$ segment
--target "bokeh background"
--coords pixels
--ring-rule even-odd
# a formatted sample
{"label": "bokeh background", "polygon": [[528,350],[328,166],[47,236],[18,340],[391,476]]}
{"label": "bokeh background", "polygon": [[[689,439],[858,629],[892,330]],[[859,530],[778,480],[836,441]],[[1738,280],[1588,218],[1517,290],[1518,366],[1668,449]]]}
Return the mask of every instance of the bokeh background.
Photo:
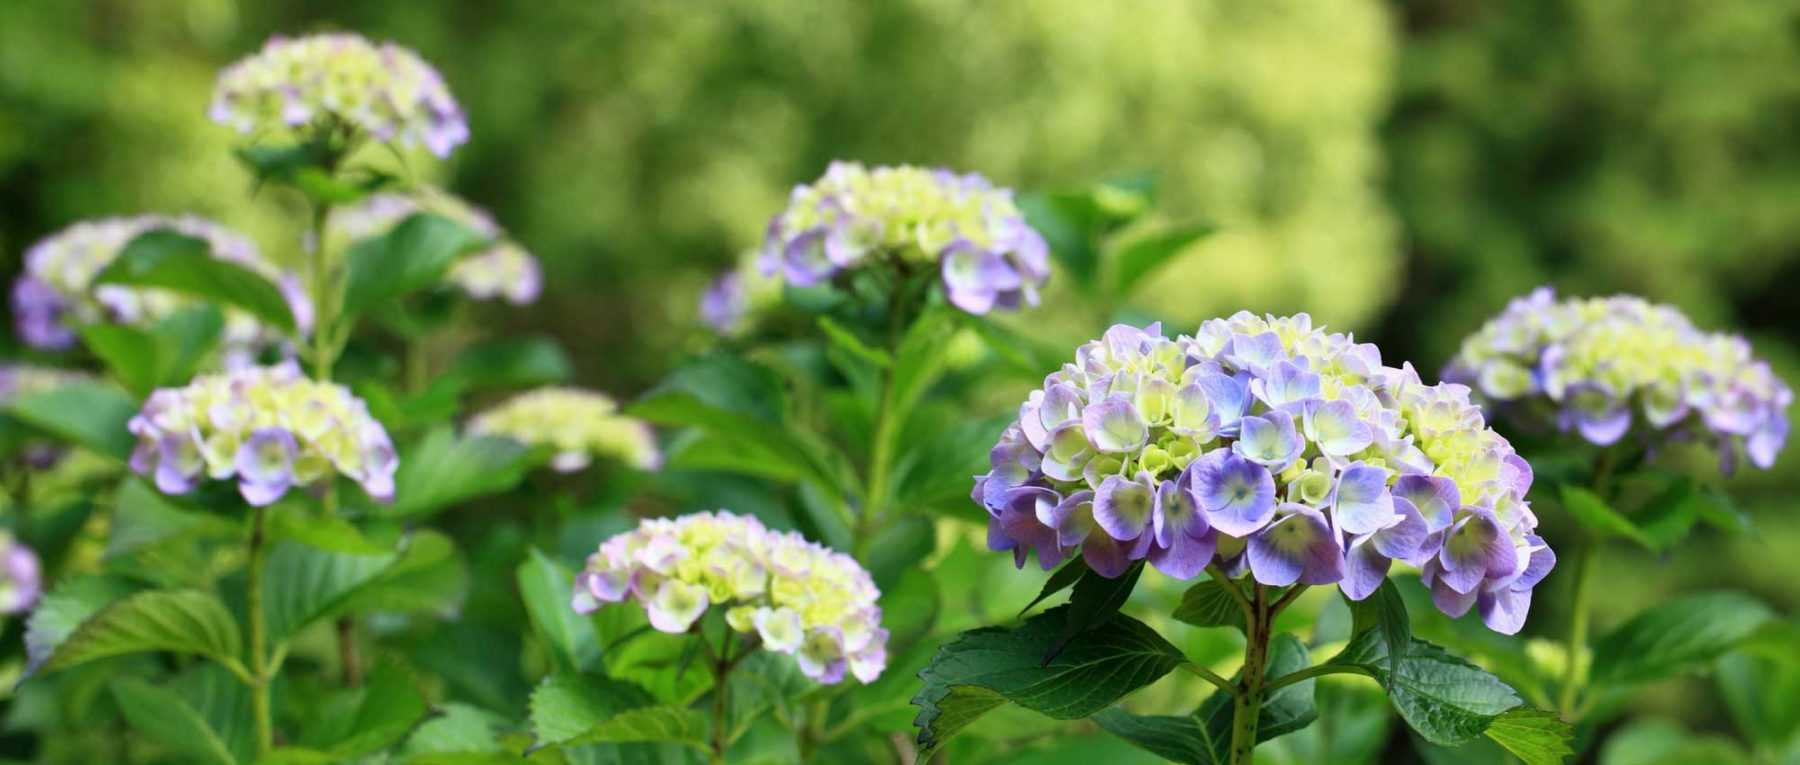
{"label": "bokeh background", "polygon": [[[215,71],[277,34],[341,28],[402,42],[438,66],[470,116],[474,139],[448,163],[418,162],[410,170],[484,206],[545,262],[547,295],[530,309],[483,307],[486,326],[554,336],[572,351],[582,381],[626,398],[649,387],[701,341],[693,302],[706,281],[737,263],[794,184],[815,178],[831,158],[937,164],[978,171],[1021,190],[1070,188],[1147,172],[1159,181],[1158,218],[1212,221],[1219,230],[1140,286],[1131,310],[1184,325],[1239,309],[1298,312],[1379,343],[1388,355],[1434,371],[1505,300],[1545,282],[1570,293],[1634,292],[1679,305],[1704,326],[1745,332],[1791,383],[1800,376],[1800,0],[1425,0],[1301,0],[1153,2],[886,0],[882,2],[368,2],[305,0],[11,0],[0,4],[0,272],[10,281],[25,246],[80,217],[153,211],[206,213],[255,234],[270,252],[293,253],[291,210],[265,195],[245,196],[250,180],[229,155],[235,136],[203,119]],[[1757,526],[1748,536],[1705,531],[1667,560],[1613,548],[1599,568],[1600,629],[1676,590],[1742,587],[1792,614],[1800,605],[1800,458],[1792,448],[1773,471],[1734,478],[1732,489]],[[1636,703],[1702,730],[1728,726],[1706,682],[1677,680]],[[1041,323],[1068,345],[1102,328],[1053,291]],[[1565,622],[1553,581],[1528,631],[1557,636]]]}

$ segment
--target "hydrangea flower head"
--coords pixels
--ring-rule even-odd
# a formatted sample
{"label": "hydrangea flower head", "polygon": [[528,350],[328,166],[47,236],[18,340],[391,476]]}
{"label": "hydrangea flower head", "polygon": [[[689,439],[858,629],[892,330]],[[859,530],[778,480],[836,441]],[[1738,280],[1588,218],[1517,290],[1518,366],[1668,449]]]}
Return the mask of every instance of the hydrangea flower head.
{"label": "hydrangea flower head", "polygon": [[449,193],[430,188],[422,188],[409,194],[385,193],[372,195],[354,206],[334,209],[326,236],[337,238],[336,246],[343,247],[355,241],[384,234],[409,216],[423,212],[440,215],[463,225],[489,241],[485,248],[462,257],[452,266],[444,279],[477,301],[503,298],[515,306],[533,303],[541,293],[542,279],[538,262],[530,253],[508,238],[488,213]]}
{"label": "hydrangea flower head", "polygon": [[1482,398],[1530,424],[1552,424],[1602,447],[1622,440],[1637,425],[1644,440],[1702,439],[1716,444],[1726,473],[1743,454],[1760,469],[1772,467],[1791,427],[1786,413],[1794,394],[1751,349],[1741,336],[1701,331],[1673,306],[1653,304],[1635,296],[1559,300],[1547,286],[1511,302],[1505,310],[1467,339],[1443,376],[1470,384]]}
{"label": "hydrangea flower head", "polygon": [[369,414],[366,404],[340,385],[307,379],[295,363],[289,362],[274,367],[250,367],[226,373],[198,377],[185,387],[159,389],[151,394],[140,413],[130,420],[129,429],[139,440],[129,462],[135,472],[153,478],[158,489],[169,494],[186,494],[205,479],[236,480],[243,499],[256,506],[272,504],[291,488],[309,486],[341,474],[359,483],[372,498],[391,501],[398,458],[385,428]]}
{"label": "hydrangea flower head", "polygon": [[[298,278],[263,259],[253,241],[211,221],[193,216],[146,215],[81,221],[33,244],[24,255],[24,272],[13,286],[12,303],[18,335],[30,346],[51,350],[69,348],[76,339],[75,329],[84,324],[110,322],[143,328],[200,302],[168,290],[110,284],[94,287],[93,280],[139,235],[161,228],[207,241],[212,256],[246,267],[279,286],[303,332],[310,323],[310,305]],[[241,355],[280,337],[246,312],[227,308],[222,342],[228,353]]]}
{"label": "hydrangea flower head", "polygon": [[905,270],[924,267],[938,270],[950,301],[968,313],[984,314],[996,308],[1015,309],[1022,303],[1036,304],[1039,289],[1049,276],[1048,249],[1042,236],[1028,225],[1008,189],[998,188],[979,175],[908,166],[866,168],[858,163],[834,162],[819,181],[793,189],[788,208],[771,221],[758,265],[765,274],[779,274],[790,284],[803,287],[824,283],[844,271],[878,266]]}
{"label": "hydrangea flower head", "polygon": [[268,40],[260,52],[235,63],[220,73],[209,112],[212,120],[248,135],[304,129],[309,126],[350,128],[376,140],[406,147],[422,145],[441,158],[470,138],[466,118],[437,71],[412,51],[391,43],[375,44],[355,34],[335,33],[292,38],[277,36]]}
{"label": "hydrangea flower head", "polygon": [[747,297],[740,273],[734,271],[721,274],[702,293],[699,304],[699,312],[703,321],[715,331],[721,334],[730,334],[738,328],[747,311]]}
{"label": "hydrangea flower head", "polygon": [[726,623],[735,631],[754,635],[764,648],[792,656],[807,676],[824,684],[840,683],[847,671],[863,683],[873,682],[886,667],[887,632],[881,625],[880,593],[867,572],[851,557],[808,541],[795,533],[770,531],[754,518],[721,511],[642,521],[636,529],[605,540],[576,578],[572,603],[576,612],[589,613],[602,605],[632,599],[645,608],[654,629],[673,634],[687,632],[709,607],[724,608]]}
{"label": "hydrangea flower head", "polygon": [[1555,561],[1524,498],[1533,477],[1529,467],[1485,422],[1463,385],[1424,385],[1411,367],[1385,367],[1377,347],[1312,326],[1309,316],[1261,317],[1245,312],[1203,323],[1195,335],[1166,338],[1159,327],[1114,326],[1033,391],[990,454],[991,471],[977,478],[972,497],[989,512],[989,546],[1011,552],[1020,567],[1034,551],[1045,570],[1076,554],[1094,571],[1111,578],[1141,559],[1169,576],[1190,579],[1212,564],[1270,586],[1337,584],[1351,599],[1364,599],[1379,586],[1396,560],[1419,566],[1441,610],[1459,616],[1477,605],[1490,628],[1511,634],[1522,626],[1533,588]]}
{"label": "hydrangea flower head", "polygon": [[615,401],[601,393],[569,387],[546,387],[520,394],[474,417],[469,424],[470,432],[505,437],[530,446],[543,445],[555,450],[551,465],[560,472],[572,472],[586,467],[593,457],[613,458],[639,469],[652,470],[661,466],[661,457],[654,431],[647,422],[619,414]]}
{"label": "hydrangea flower head", "polygon": [[41,593],[41,574],[39,560],[34,552],[16,539],[10,532],[0,530],[0,614],[14,614],[26,611],[35,605]]}

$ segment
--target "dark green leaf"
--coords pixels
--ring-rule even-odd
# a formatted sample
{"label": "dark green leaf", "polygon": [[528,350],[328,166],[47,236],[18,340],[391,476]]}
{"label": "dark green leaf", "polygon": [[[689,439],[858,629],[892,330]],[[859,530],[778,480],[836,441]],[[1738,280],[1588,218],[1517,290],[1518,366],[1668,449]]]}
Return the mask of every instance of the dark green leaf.
{"label": "dark green leaf", "polygon": [[433,513],[472,499],[505,492],[518,485],[531,466],[531,452],[527,446],[508,438],[470,434],[458,437],[451,426],[443,425],[431,430],[403,451],[395,478],[395,495],[392,504],[373,508],[376,514],[387,517],[405,517]]}
{"label": "dark green leaf", "polygon": [[1771,618],[1767,605],[1747,595],[1730,591],[1684,596],[1646,610],[1595,643],[1592,682],[1617,685],[1657,680],[1700,668],[1737,646]]}
{"label": "dark green leaf", "polygon": [[1181,602],[1172,614],[1174,619],[1197,627],[1214,627],[1225,626],[1234,627],[1241,632],[1246,628],[1243,608],[1222,582],[1210,579],[1195,585],[1184,592]]}
{"label": "dark green leaf", "polygon": [[877,534],[870,542],[866,556],[866,568],[880,588],[886,589],[905,572],[917,567],[920,561],[929,558],[936,544],[936,528],[928,517],[918,514],[899,516]]}
{"label": "dark green leaf", "polygon": [[188,591],[147,591],[128,596],[97,611],[56,647],[43,666],[44,671],[53,672],[105,657],[149,651],[163,651],[198,654],[224,663],[236,663],[242,647],[237,621],[217,598],[205,592]]}
{"label": "dark green leaf", "polygon": [[328,753],[342,760],[354,759],[380,751],[402,740],[427,714],[426,704],[411,673],[392,660],[384,660],[377,663],[363,687],[353,690],[326,714],[314,720],[314,725],[300,741],[303,746]]}
{"label": "dark green leaf", "polygon": [[[1236,698],[1222,691],[1215,691],[1192,714],[1184,716],[1138,716],[1115,707],[1095,715],[1094,719],[1102,728],[1146,750],[1170,760],[1195,765],[1222,765],[1229,761]],[[1260,743],[1306,727],[1318,717],[1313,698],[1316,683],[1309,679],[1280,688],[1266,699],[1259,714],[1256,741]],[[1305,668],[1311,664],[1305,647],[1295,636],[1282,634],[1271,643],[1265,678],[1274,679]]]}
{"label": "dark green leaf", "polygon": [[452,363],[447,375],[462,381],[466,389],[509,388],[523,388],[565,382],[573,376],[573,367],[562,347],[549,337],[521,337],[491,341],[472,346],[460,352]]}
{"label": "dark green leaf", "polygon": [[237,760],[219,734],[210,727],[204,717],[175,692],[154,686],[137,678],[123,677],[112,681],[113,698],[129,724],[141,734],[175,751],[192,757],[194,762],[222,765],[235,765]]}
{"label": "dark green leaf", "polygon": [[1105,623],[1118,612],[1130,595],[1142,573],[1143,562],[1136,562],[1119,577],[1109,578],[1090,570],[1080,578],[1074,586],[1067,609],[1062,634],[1046,653],[1044,660],[1046,666],[1072,640],[1085,631]]}
{"label": "dark green leaf", "polygon": [[158,385],[160,361],[156,342],[148,332],[124,325],[97,323],[81,327],[79,331],[83,345],[99,358],[113,377],[139,397],[145,396]]}
{"label": "dark green leaf", "polygon": [[1657,550],[1667,550],[1687,536],[1700,517],[1699,505],[1702,501],[1695,481],[1687,475],[1676,475],[1669,482],[1668,486],[1648,501],[1636,516],[1639,526]]}
{"label": "dark green leaf", "polygon": [[1652,550],[1656,546],[1646,533],[1592,492],[1572,484],[1563,484],[1560,488],[1561,497],[1566,510],[1578,523],[1600,538],[1616,537],[1630,540]]}
{"label": "dark green leaf", "polygon": [[1384,580],[1381,586],[1368,597],[1361,601],[1348,601],[1351,608],[1353,621],[1352,634],[1359,634],[1369,630],[1378,630],[1388,653],[1388,673],[1399,673],[1399,665],[1407,647],[1412,643],[1410,624],[1404,600],[1392,580]]}
{"label": "dark green leaf", "polygon": [[157,347],[159,362],[159,386],[185,385],[216,348],[224,328],[224,319],[217,307],[207,304],[186,309],[167,316],[150,329],[150,334]]}
{"label": "dark green leaf", "polygon": [[1216,229],[1209,224],[1187,224],[1167,228],[1137,238],[1121,246],[1113,257],[1114,261],[1112,294],[1120,299],[1128,295],[1139,280],[1158,269],[1186,249],[1189,245],[1210,234]]}
{"label": "dark green leaf", "polygon": [[1390,674],[1387,647],[1380,630],[1371,630],[1356,636],[1331,663],[1355,665],[1370,673],[1387,688],[1391,702],[1410,727],[1429,742],[1444,746],[1458,746],[1481,736],[1495,718],[1523,703],[1515,692],[1495,676],[1424,641],[1414,640],[1397,673]]}
{"label": "dark green leaf", "polygon": [[912,700],[921,709],[915,719],[922,762],[954,734],[990,710],[1010,702],[1055,719],[1077,719],[1097,713],[1130,692],[1154,682],[1185,660],[1181,652],[1142,623],[1121,614],[1074,637],[1049,664],[1042,662],[1053,643],[1064,633],[1066,605],[1029,618],[1017,629],[985,628],[966,632],[940,649],[920,676],[924,687]]}
{"label": "dark green leaf", "polygon": [[536,633],[549,647],[559,669],[563,671],[583,671],[597,667],[602,646],[596,636],[592,620],[574,611],[569,604],[573,588],[573,573],[535,548],[531,548],[528,559],[517,568],[516,576],[522,599]]}
{"label": "dark green leaf", "polygon": [[1082,557],[1076,555],[1052,574],[1047,580],[1036,597],[1018,612],[1021,617],[1043,601],[1055,594],[1072,586],[1090,572]]}
{"label": "dark green leaf", "polygon": [[138,402],[115,387],[97,382],[75,382],[49,391],[16,399],[7,407],[7,413],[21,421],[60,439],[123,462],[128,459],[136,441],[127,428],[127,422],[139,411]]}
{"label": "dark green leaf", "polygon": [[357,315],[375,306],[437,283],[459,256],[485,241],[481,235],[462,225],[443,217],[420,212],[408,217],[384,234],[359,241],[351,246],[348,253],[349,274],[343,301],[344,315]]}
{"label": "dark green leaf", "polygon": [[1517,708],[1503,714],[1492,722],[1484,732],[1486,736],[1521,760],[1526,765],[1560,765],[1574,753],[1571,744],[1574,734],[1573,728],[1553,713],[1537,709]]}
{"label": "dark green leaf", "polygon": [[818,321],[819,327],[833,345],[852,357],[879,368],[892,366],[893,360],[888,352],[880,348],[872,346],[865,342],[853,332],[828,316],[819,316]]}
{"label": "dark green leaf", "polygon": [[207,241],[168,230],[154,230],[142,234],[130,241],[94,279],[94,285],[116,284],[161,288],[243,309],[264,323],[289,333],[295,330],[294,317],[282,292],[260,274],[236,263],[214,257]]}
{"label": "dark green leaf", "polygon": [[1764,629],[1777,639],[1765,647],[1747,645],[1719,660],[1716,676],[1720,692],[1739,730],[1760,746],[1774,751],[1800,737],[1800,627],[1792,623],[1772,623]]}

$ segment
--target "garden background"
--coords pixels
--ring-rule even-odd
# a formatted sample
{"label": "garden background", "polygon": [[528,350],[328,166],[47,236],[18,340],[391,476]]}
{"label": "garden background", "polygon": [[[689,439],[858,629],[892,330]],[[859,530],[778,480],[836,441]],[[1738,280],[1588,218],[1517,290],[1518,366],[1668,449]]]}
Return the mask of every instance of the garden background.
{"label": "garden background", "polygon": [[[630,400],[712,340],[694,310],[701,289],[753,246],[792,185],[815,178],[831,159],[940,165],[979,172],[1022,191],[1082,188],[1107,179],[1154,177],[1156,220],[1209,222],[1218,228],[1118,306],[1095,306],[1053,283],[1045,307],[1001,319],[1070,348],[1116,318],[1162,318],[1177,330],[1234,310],[1303,311],[1434,373],[1464,337],[1512,297],[1545,283],[1568,295],[1631,292],[1678,305],[1705,328],[1742,330],[1787,381],[1800,379],[1800,112],[1800,1],[1716,0],[1644,4],[1627,0],[1154,2],[607,3],[110,1],[22,0],[0,4],[0,270],[9,282],[30,242],[82,217],[143,212],[202,213],[252,234],[276,257],[294,255],[282,206],[238,193],[250,182],[229,151],[238,137],[203,118],[217,71],[275,34],[342,28],[408,45],[441,69],[479,138],[445,163],[414,168],[490,211],[545,264],[545,296],[531,307],[476,305],[473,326],[555,338],[569,350],[579,382]],[[1740,536],[1706,530],[1671,559],[1614,544],[1599,565],[1596,625],[1601,630],[1679,590],[1741,588],[1789,614],[1800,608],[1800,459],[1790,451],[1773,470],[1741,473],[1730,488],[1756,529]],[[1637,696],[1637,710],[1708,731],[1732,727],[1709,681],[1671,680]],[[590,493],[601,504],[628,492],[633,512],[684,511],[735,503],[730,482],[697,489],[677,472],[628,491]],[[1561,636],[1568,597],[1541,596],[1525,635]],[[990,400],[1017,401],[1032,381],[996,377]],[[531,508],[498,503],[481,511],[527,517]],[[1006,584],[1007,592],[1035,591],[1036,575]]]}

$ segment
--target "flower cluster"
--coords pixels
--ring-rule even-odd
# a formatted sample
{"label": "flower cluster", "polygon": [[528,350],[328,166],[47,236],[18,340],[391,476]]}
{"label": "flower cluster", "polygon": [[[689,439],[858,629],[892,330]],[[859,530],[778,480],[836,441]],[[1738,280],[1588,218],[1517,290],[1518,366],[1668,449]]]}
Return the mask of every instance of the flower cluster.
{"label": "flower cluster", "polygon": [[834,162],[818,182],[794,188],[788,208],[770,222],[758,265],[765,274],[780,274],[791,284],[804,287],[822,283],[839,273],[875,262],[906,268],[919,263],[938,268],[950,302],[969,313],[984,314],[995,308],[1016,309],[1023,301],[1036,305],[1038,289],[1049,277],[1048,249],[1041,235],[1028,225],[1008,189],[998,188],[979,175],[907,166],[867,168],[857,163]]}
{"label": "flower cluster", "polygon": [[755,635],[764,648],[793,656],[805,675],[826,685],[842,681],[847,668],[862,684],[874,681],[886,667],[887,631],[881,627],[880,593],[867,572],[852,558],[806,540],[796,533],[770,531],[754,518],[722,512],[690,514],[673,519],[646,519],[634,530],[611,537],[600,545],[576,578],[572,603],[576,612],[589,613],[603,604],[633,598],[646,610],[652,627],[665,633],[685,633],[710,606],[724,607],[726,623],[735,631]]}
{"label": "flower cluster", "polygon": [[139,442],[129,461],[134,472],[153,477],[158,489],[169,494],[186,494],[206,478],[221,480],[236,478],[243,498],[257,507],[274,503],[292,487],[311,485],[341,474],[359,483],[370,496],[380,501],[391,501],[398,458],[385,428],[370,415],[365,404],[341,385],[307,379],[293,362],[271,367],[251,367],[223,374],[200,376],[184,387],[155,390],[128,426]]}
{"label": "flower cluster", "polygon": [[741,275],[733,271],[724,273],[713,281],[702,294],[699,304],[699,312],[702,319],[707,325],[720,334],[730,334],[738,328],[748,309],[748,301]]}
{"label": "flower cluster", "polygon": [[1794,392],[1774,375],[1767,363],[1753,357],[1749,344],[1740,336],[1699,331],[1678,309],[1629,296],[1559,300],[1547,286],[1511,302],[1505,311],[1467,339],[1443,376],[1472,385],[1480,395],[1527,422],[1577,431],[1583,438],[1601,447],[1617,442],[1631,430],[1635,412],[1641,415],[1645,435],[1674,439],[1705,438],[1718,444],[1724,470],[1730,473],[1741,453],[1760,469],[1772,467],[1790,428],[1786,412]]}
{"label": "flower cluster", "polygon": [[556,450],[551,465],[557,471],[570,472],[585,468],[594,456],[616,459],[639,469],[650,470],[660,467],[661,456],[653,429],[646,422],[619,414],[614,400],[600,393],[567,387],[546,387],[520,394],[474,417],[469,424],[470,432],[504,437],[529,445],[544,445]]}
{"label": "flower cluster", "polygon": [[14,538],[10,532],[0,531],[0,614],[14,614],[26,611],[36,603],[41,592],[41,575],[39,561],[34,552]]}
{"label": "flower cluster", "polygon": [[486,212],[446,192],[423,187],[410,194],[387,193],[372,195],[355,206],[333,210],[327,235],[341,239],[340,245],[383,234],[409,216],[422,212],[443,216],[463,225],[491,242],[482,250],[462,257],[451,268],[445,279],[474,299],[485,300],[502,297],[516,306],[534,302],[540,294],[542,281],[539,265],[533,256],[509,238]]}
{"label": "flower cluster", "polygon": [[313,126],[351,128],[374,139],[408,147],[421,144],[438,157],[444,157],[470,137],[466,118],[436,70],[411,51],[391,43],[375,44],[354,34],[322,34],[291,39],[278,36],[267,41],[260,52],[237,62],[221,72],[208,114],[214,121],[249,135]]}
{"label": "flower cluster", "polygon": [[[303,331],[310,323],[310,306],[298,278],[263,259],[252,240],[208,220],[192,216],[174,217],[147,215],[80,221],[32,245],[24,255],[24,272],[14,285],[12,303],[18,334],[27,344],[44,349],[64,349],[74,344],[75,328],[88,323],[112,322],[143,328],[198,302],[168,290],[111,284],[94,286],[92,281],[136,236],[161,228],[207,241],[213,256],[251,269],[278,284]],[[228,353],[243,355],[280,337],[273,331],[245,312],[228,308],[222,342]]]}
{"label": "flower cluster", "polygon": [[1411,367],[1384,367],[1377,347],[1313,328],[1307,315],[1278,318],[1241,314],[1204,323],[1194,337],[1164,338],[1159,327],[1116,326],[1077,351],[1075,362],[1048,376],[991,452],[991,472],[977,478],[973,497],[990,512],[989,547],[1012,551],[1020,567],[1033,549],[1046,570],[1077,551],[1101,575],[1117,576],[1139,559],[1176,578],[1192,578],[1212,564],[1271,586],[1337,583],[1351,599],[1364,599],[1378,587],[1396,559],[1419,566],[1439,608],[1456,616],[1477,605],[1490,628],[1511,634],[1522,626],[1534,587],[1555,563],[1525,500],[1532,469],[1485,422],[1462,385],[1424,385]]}

